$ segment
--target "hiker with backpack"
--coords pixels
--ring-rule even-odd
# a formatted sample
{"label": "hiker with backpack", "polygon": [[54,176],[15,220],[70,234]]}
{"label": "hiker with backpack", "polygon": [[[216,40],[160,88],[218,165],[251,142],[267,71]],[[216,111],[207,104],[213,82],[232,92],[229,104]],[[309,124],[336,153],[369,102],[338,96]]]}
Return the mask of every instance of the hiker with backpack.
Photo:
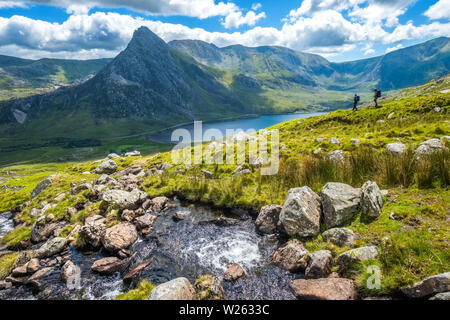
{"label": "hiker with backpack", "polygon": [[378,98],[382,97],[381,96],[381,91],[376,88],[374,90],[374,99],[375,107],[378,107],[378,103],[377,102]]}
{"label": "hiker with backpack", "polygon": [[357,105],[360,100],[360,96],[357,94],[355,94],[354,99],[353,109],[351,110],[355,111],[359,110],[357,109]]}

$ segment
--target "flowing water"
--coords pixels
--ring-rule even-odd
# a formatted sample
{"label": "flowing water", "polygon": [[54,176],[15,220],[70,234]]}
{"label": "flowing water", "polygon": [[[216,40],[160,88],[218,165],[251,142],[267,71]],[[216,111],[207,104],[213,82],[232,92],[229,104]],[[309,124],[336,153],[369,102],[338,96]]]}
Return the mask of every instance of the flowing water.
{"label": "flowing water", "polygon": [[4,235],[14,228],[14,224],[12,218],[12,213],[10,212],[5,212],[0,214],[0,240],[2,239]]}
{"label": "flowing water", "polygon": [[[246,272],[246,276],[232,282],[223,281],[223,285],[228,299],[295,299],[288,287],[295,275],[269,264],[271,256],[279,244],[279,239],[273,235],[262,235],[257,232],[253,220],[246,212],[238,211],[215,210],[208,207],[183,203],[173,199],[171,209],[161,214],[155,222],[150,240],[139,239],[130,250],[135,254],[133,265],[146,261],[148,265],[141,273],[139,279],[149,279],[156,285],[178,277],[187,277],[192,283],[204,273],[212,274],[222,279],[224,272],[231,263],[239,263]],[[81,270],[81,289],[69,290],[60,279],[60,266],[44,280],[48,287],[37,295],[24,286],[0,294],[0,299],[28,299],[32,298],[59,299],[111,299],[130,288],[123,283],[120,273],[110,276],[101,276],[89,270],[94,261],[106,256],[104,252],[84,253],[72,248],[70,251],[71,259]],[[172,218],[177,211],[183,220],[176,221]]]}

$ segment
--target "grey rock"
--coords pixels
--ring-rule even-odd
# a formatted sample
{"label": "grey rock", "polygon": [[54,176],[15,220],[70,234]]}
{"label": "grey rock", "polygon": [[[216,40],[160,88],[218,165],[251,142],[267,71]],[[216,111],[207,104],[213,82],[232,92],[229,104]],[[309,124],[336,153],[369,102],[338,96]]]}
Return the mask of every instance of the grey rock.
{"label": "grey rock", "polygon": [[372,259],[376,259],[378,255],[378,251],[376,246],[366,246],[347,251],[339,255],[337,259],[337,263],[341,269],[347,268],[350,264],[367,260]]}
{"label": "grey rock", "polygon": [[66,282],[78,272],[78,268],[77,267],[73,262],[69,260],[70,261],[65,262],[61,270],[61,279],[65,282]]}
{"label": "grey rock", "polygon": [[318,195],[312,191],[309,187],[305,186],[305,187],[291,189],[289,190],[284,204],[279,217],[280,223],[288,235],[298,235],[304,237],[316,236],[320,231],[320,224],[321,208],[320,199]]}
{"label": "grey rock", "polygon": [[415,154],[417,158],[433,154],[434,153],[445,149],[445,146],[443,142],[439,139],[433,138],[435,139],[430,139],[420,144],[416,150],[415,149]]}
{"label": "grey rock", "polygon": [[195,282],[195,288],[198,294],[200,300],[226,300],[226,295],[221,282],[217,277],[210,275],[204,275]]}
{"label": "grey rock", "polygon": [[130,192],[121,190],[113,189],[108,189],[103,193],[102,198],[105,201],[113,205],[115,209],[123,210],[126,209],[134,210],[138,208],[142,202],[146,199],[147,195],[145,192],[138,190],[140,189],[135,189]]}
{"label": "grey rock", "polygon": [[330,139],[330,143],[335,145],[339,145],[340,143],[339,139],[338,139],[334,137]]}
{"label": "grey rock", "polygon": [[353,300],[357,299],[357,288],[353,280],[341,278],[324,278],[320,279],[298,279],[293,281],[290,287],[291,291],[298,299],[311,300]]}
{"label": "grey rock", "polygon": [[340,163],[344,162],[345,158],[342,150],[336,150],[329,153],[328,154],[328,158],[335,163]]}
{"label": "grey rock", "polygon": [[72,187],[70,191],[71,195],[74,195],[79,193],[85,190],[88,190],[92,188],[92,185],[88,183],[82,183],[84,184],[77,185],[73,187]]}
{"label": "grey rock", "polygon": [[32,191],[30,196],[32,200],[33,199],[38,196],[38,195],[52,184],[52,177],[55,175],[52,175],[39,182],[36,186]]}
{"label": "grey rock", "polygon": [[397,156],[401,155],[401,154],[407,150],[407,146],[405,144],[396,142],[397,143],[389,143],[386,147],[386,152],[389,154]]}
{"label": "grey rock", "polygon": [[277,225],[279,221],[279,217],[282,207],[278,205],[267,205],[262,207],[255,222],[256,225],[259,231],[270,234],[277,232]]}
{"label": "grey rock", "polygon": [[135,150],[130,152],[125,153],[124,157],[125,156],[126,157],[141,156],[141,153],[139,151]]}
{"label": "grey rock", "polygon": [[99,215],[93,215],[95,216],[90,216],[85,219],[85,224],[81,227],[80,232],[81,236],[85,239],[87,243],[94,247],[99,247],[104,234],[106,230],[105,218]]}
{"label": "grey rock", "polygon": [[108,159],[106,160],[104,160],[100,165],[96,167],[95,172],[95,173],[100,174],[109,174],[114,173],[117,169],[118,167],[115,161]]}
{"label": "grey rock", "polygon": [[333,182],[328,182],[323,188],[320,193],[320,196],[322,201],[323,215],[325,223],[328,228],[339,226],[351,220],[360,209],[360,190],[352,187],[346,184]]}
{"label": "grey rock", "polygon": [[403,293],[410,298],[421,298],[426,297],[440,293],[446,292],[450,291],[450,272],[446,272],[438,275],[431,276],[423,280],[408,287],[402,289]]}
{"label": "grey rock", "polygon": [[271,262],[276,265],[284,269],[293,272],[306,269],[307,263],[308,251],[301,242],[296,239],[292,239],[285,244],[279,248],[277,250],[272,257]]}
{"label": "grey rock", "polygon": [[145,215],[138,217],[135,219],[135,223],[138,229],[141,230],[147,228],[152,227],[157,218],[158,217],[149,213],[146,213]]}
{"label": "grey rock", "polygon": [[152,290],[148,300],[197,300],[197,296],[194,288],[187,278],[180,277],[164,283],[159,285]]}
{"label": "grey rock", "polygon": [[98,273],[108,275],[113,274],[116,272],[122,272],[128,267],[130,263],[130,259],[120,260],[119,258],[115,257],[107,257],[95,261],[91,267],[91,271],[92,270]]}
{"label": "grey rock", "polygon": [[444,293],[439,293],[430,298],[429,300],[450,300],[450,292],[442,292]]}
{"label": "grey rock", "polygon": [[341,247],[346,246],[351,246],[355,240],[355,236],[353,231],[349,229],[345,228],[332,228],[322,233],[323,238],[328,241],[329,241],[334,244]]}
{"label": "grey rock", "polygon": [[375,182],[371,181],[367,181],[361,188],[361,197],[360,201],[362,214],[366,217],[371,219],[375,219],[379,217],[381,213],[384,201],[380,190],[378,186]]}
{"label": "grey rock", "polygon": [[45,243],[38,249],[35,252],[35,256],[38,258],[47,258],[59,253],[65,248],[67,244],[67,240],[64,238],[59,237],[55,237],[55,238],[49,240]]}
{"label": "grey rock", "polygon": [[305,276],[310,279],[326,278],[331,272],[332,265],[333,259],[331,252],[328,250],[321,250],[313,253],[309,255],[308,259],[308,263],[307,267],[305,271]]}

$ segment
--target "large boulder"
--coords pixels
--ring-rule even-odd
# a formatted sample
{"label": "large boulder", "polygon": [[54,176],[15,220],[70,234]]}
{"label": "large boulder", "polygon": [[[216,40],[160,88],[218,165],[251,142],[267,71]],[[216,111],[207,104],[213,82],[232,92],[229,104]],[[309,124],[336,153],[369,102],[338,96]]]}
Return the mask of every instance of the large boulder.
{"label": "large boulder", "polygon": [[109,189],[104,192],[102,198],[105,201],[111,204],[116,209],[123,210],[128,209],[133,210],[137,209],[142,202],[146,199],[147,195],[146,193],[138,189],[135,189],[130,192],[121,190],[113,189]]}
{"label": "large boulder", "polygon": [[445,145],[444,144],[440,139],[434,138],[435,139],[430,139],[420,144],[416,150],[415,149],[415,154],[417,158],[430,155],[436,152],[441,151],[445,149]]}
{"label": "large boulder", "polygon": [[341,247],[345,246],[349,246],[352,245],[355,240],[355,235],[353,231],[349,229],[345,228],[332,228],[322,233],[322,237],[327,241],[329,241],[334,244]]}
{"label": "large boulder", "polygon": [[116,272],[122,272],[128,267],[130,263],[130,259],[120,260],[119,258],[115,257],[107,257],[95,261],[91,267],[92,270],[98,273],[107,275],[112,274]]}
{"label": "large boulder", "polygon": [[118,166],[115,161],[114,161],[110,159],[105,159],[100,165],[96,167],[95,172],[95,173],[100,174],[109,174],[113,173],[117,170]]}
{"label": "large boulder", "polygon": [[321,250],[313,253],[309,255],[308,259],[308,263],[307,267],[305,271],[305,276],[310,279],[325,278],[331,273],[331,271],[333,260],[332,253],[328,250]]}
{"label": "large boulder", "polygon": [[93,215],[95,216],[90,216],[85,219],[85,224],[81,227],[80,232],[81,235],[87,243],[94,247],[100,246],[103,237],[106,230],[105,218],[99,215]]}
{"label": "large boulder", "polygon": [[378,251],[376,246],[366,246],[347,251],[339,255],[337,259],[337,263],[341,269],[347,268],[350,264],[367,260],[372,259],[376,259],[378,255]]}
{"label": "large boulder", "polygon": [[55,237],[55,238],[49,240],[45,243],[38,249],[34,252],[34,256],[39,259],[43,258],[47,258],[59,253],[65,248],[67,244],[67,240],[64,238],[59,237]]}
{"label": "large boulder", "polygon": [[397,143],[391,143],[387,144],[386,148],[386,152],[389,154],[396,156],[400,156],[401,154],[407,150],[407,146],[404,144],[396,142]]}
{"label": "large boulder", "polygon": [[222,300],[226,299],[226,295],[221,282],[217,277],[210,275],[204,275],[198,279],[195,283],[195,288],[198,294],[200,300]]}
{"label": "large boulder", "polygon": [[134,225],[130,223],[126,222],[122,222],[110,228],[106,229],[105,233],[102,240],[103,245],[106,250],[113,252],[119,251],[120,250],[129,248],[138,238],[138,234]]}
{"label": "large boulder", "polygon": [[332,182],[328,182],[323,188],[320,193],[322,204],[323,215],[327,228],[339,226],[351,220],[356,215],[360,208],[360,189],[354,188],[347,184]]}
{"label": "large boulder", "polygon": [[284,204],[279,216],[279,221],[286,233],[291,236],[296,235],[303,237],[307,237],[316,236],[320,231],[320,227],[321,205],[319,196],[308,187],[304,187],[291,189],[289,190]]}
{"label": "large boulder", "polygon": [[351,279],[337,278],[324,278],[320,279],[298,279],[293,281],[290,286],[291,290],[296,297],[300,299],[311,300],[355,300],[357,297],[357,289],[355,284]]}
{"label": "large boulder", "polygon": [[383,202],[383,197],[380,190],[378,186],[375,182],[371,181],[367,181],[361,188],[361,195],[360,202],[362,214],[366,217],[370,219],[375,219],[379,217],[381,213],[384,201]]}
{"label": "large boulder", "polygon": [[148,300],[197,300],[196,292],[194,288],[189,281],[189,280],[183,277],[180,277],[164,283],[159,285],[152,290]]}
{"label": "large boulder", "polygon": [[282,209],[282,207],[278,205],[267,205],[262,207],[255,222],[257,227],[260,232],[271,234],[277,232],[277,225],[279,220],[279,216]]}
{"label": "large boulder", "polygon": [[272,259],[272,263],[284,269],[293,272],[306,269],[307,263],[308,251],[301,242],[296,239],[292,239],[282,246],[273,254]]}
{"label": "large boulder", "polygon": [[410,298],[421,298],[426,297],[440,293],[446,292],[450,291],[450,272],[446,272],[438,275],[431,276],[423,280],[408,287],[402,289],[403,293]]}

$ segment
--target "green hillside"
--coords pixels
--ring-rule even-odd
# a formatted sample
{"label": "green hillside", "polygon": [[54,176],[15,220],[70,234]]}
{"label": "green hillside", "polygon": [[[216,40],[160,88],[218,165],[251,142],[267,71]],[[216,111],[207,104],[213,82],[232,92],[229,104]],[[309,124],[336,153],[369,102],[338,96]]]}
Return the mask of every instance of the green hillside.
{"label": "green hillside", "polygon": [[[308,186],[318,193],[326,182],[343,182],[359,188],[366,180],[375,181],[381,188],[387,190],[381,215],[375,221],[368,221],[358,216],[344,225],[356,233],[358,240],[350,247],[339,247],[319,237],[300,239],[311,252],[321,249],[330,249],[334,257],[350,248],[371,245],[378,246],[379,254],[377,259],[353,264],[340,275],[356,280],[361,295],[396,295],[402,287],[432,275],[448,271],[450,263],[449,245],[450,179],[449,135],[450,131],[450,77],[446,76],[419,87],[407,89],[393,97],[382,101],[380,108],[367,107],[357,111],[337,111],[321,116],[286,122],[269,129],[278,129],[280,133],[281,153],[279,172],[272,176],[262,176],[259,168],[248,163],[243,166],[251,171],[245,175],[233,176],[236,165],[194,165],[187,169],[182,164],[162,169],[163,163],[171,164],[171,153],[156,153],[143,157],[127,157],[122,160],[114,159],[120,170],[139,164],[146,170],[161,169],[161,173],[143,177],[141,186],[152,197],[160,195],[178,195],[190,200],[227,207],[244,208],[256,213],[265,204],[283,204],[287,192],[290,188]],[[20,241],[29,239],[32,226],[36,218],[31,215],[31,210],[45,200],[51,203],[57,194],[64,192],[69,195],[70,183],[90,182],[100,176],[93,172],[98,164],[90,162],[55,163],[13,166],[1,169],[0,212],[9,210],[28,200],[32,189],[45,177],[55,172],[59,173],[50,187],[26,205],[17,216],[24,223],[3,238],[3,243],[11,248],[20,248]],[[94,196],[87,190],[77,195],[71,195],[48,212],[53,214],[56,220],[66,220],[70,224],[64,230],[63,236],[90,215],[100,213],[101,202],[91,203],[70,219],[67,215],[67,207],[85,203]],[[414,151],[420,143],[433,138],[440,139],[446,147],[429,155],[418,158]],[[380,266],[382,273],[381,289],[370,290],[365,287],[368,264]],[[402,142],[409,148],[399,156],[390,155],[385,151],[387,143]],[[328,151],[343,150],[344,158],[342,162],[329,160]],[[119,215],[107,215],[111,226],[119,220]],[[340,139],[339,145],[329,143],[332,137]],[[202,170],[209,170],[212,176],[206,177]],[[359,139],[357,144],[350,139]],[[320,147],[322,151],[314,153]]]}

